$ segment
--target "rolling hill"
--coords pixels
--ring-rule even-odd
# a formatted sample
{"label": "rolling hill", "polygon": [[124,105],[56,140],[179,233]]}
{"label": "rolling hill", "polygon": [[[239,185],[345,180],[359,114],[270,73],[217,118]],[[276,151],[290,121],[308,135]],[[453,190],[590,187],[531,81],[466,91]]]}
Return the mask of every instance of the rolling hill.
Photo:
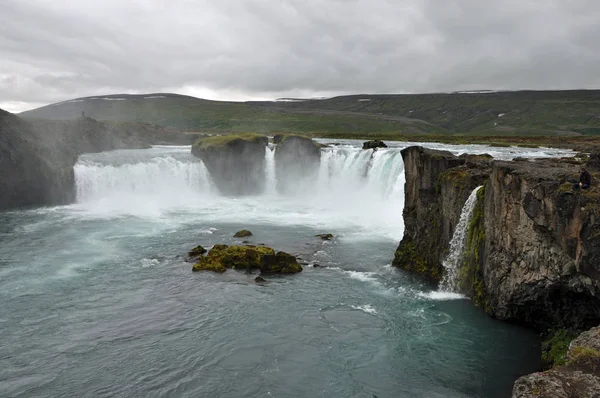
{"label": "rolling hill", "polygon": [[113,95],[79,98],[50,105],[21,113],[21,117],[43,119],[75,119],[81,117],[83,111],[88,116],[99,120],[125,122],[143,122],[178,130],[204,132],[235,132],[248,131],[266,133],[282,132],[311,133],[319,135],[421,135],[425,134],[440,135],[517,136],[600,135],[600,90],[573,90],[569,91],[535,91],[448,93],[399,95],[358,95],[342,96],[326,99],[290,99],[266,102],[235,102],[213,101],[175,94]]}

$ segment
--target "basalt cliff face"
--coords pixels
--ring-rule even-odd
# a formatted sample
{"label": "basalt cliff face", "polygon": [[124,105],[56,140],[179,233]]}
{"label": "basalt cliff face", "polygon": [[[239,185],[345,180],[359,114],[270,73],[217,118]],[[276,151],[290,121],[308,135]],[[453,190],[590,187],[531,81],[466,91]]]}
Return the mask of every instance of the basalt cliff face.
{"label": "basalt cliff face", "polygon": [[395,254],[393,264],[407,270],[424,275],[436,281],[440,280],[444,271],[442,264],[455,228],[459,220],[462,207],[473,189],[483,184],[489,175],[490,158],[486,156],[470,156],[456,157],[449,152],[432,150],[420,147],[409,147],[402,151],[405,167],[405,204],[404,211],[405,231],[404,236]]}
{"label": "basalt cliff face", "polygon": [[192,148],[192,154],[203,161],[219,191],[224,195],[238,196],[259,194],[263,192],[266,184],[265,165],[265,151],[268,144],[268,137],[262,134],[246,134],[215,136],[202,138],[195,142]]}
{"label": "basalt cliff face", "polygon": [[467,197],[475,187],[482,185],[471,221],[468,226],[464,260],[459,273],[461,278],[460,290],[491,315],[499,319],[526,325],[540,331],[562,327],[579,330],[598,325],[600,320],[600,187],[593,186],[589,191],[573,193],[567,179],[577,177],[578,166],[569,161],[547,160],[502,162],[476,157],[456,157],[449,153],[411,147],[403,151],[406,174],[405,235],[398,248],[394,261],[395,265],[439,280],[444,271],[442,264],[461,211]]}
{"label": "basalt cliff face", "polygon": [[588,169],[592,171],[592,187],[588,190],[573,192],[571,179],[576,179],[582,161],[575,159],[522,160],[509,162],[492,160],[479,156],[454,156],[450,153],[411,147],[402,151],[406,173],[405,235],[396,252],[394,264],[404,269],[424,275],[438,281],[445,273],[442,264],[464,203],[474,188],[481,185],[466,233],[467,238],[459,271],[459,290],[495,318],[528,326],[544,334],[549,331],[544,356],[556,366],[550,370],[522,377],[515,384],[513,397],[523,398],[536,396],[569,397],[599,397],[600,329],[592,329],[574,340],[565,359],[557,363],[561,347],[568,347],[569,338],[563,337],[557,340],[552,336],[565,336],[600,324],[600,187],[597,183],[600,179],[593,152],[588,161]]}
{"label": "basalt cliff face", "polygon": [[26,120],[4,111],[0,110],[0,205],[0,210],[29,206],[66,204],[75,200],[73,166],[80,154],[119,149],[147,148],[151,144],[167,142],[180,143],[191,140],[188,136],[167,130],[161,127],[132,123],[111,124],[100,122],[90,118],[82,118],[70,121]]}

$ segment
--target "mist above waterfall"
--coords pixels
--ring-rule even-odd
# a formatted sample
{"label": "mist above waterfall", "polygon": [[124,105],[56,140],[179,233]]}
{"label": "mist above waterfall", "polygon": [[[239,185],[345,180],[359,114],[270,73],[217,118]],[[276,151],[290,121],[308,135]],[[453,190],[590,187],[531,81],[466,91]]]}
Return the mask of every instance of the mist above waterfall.
{"label": "mist above waterfall", "polygon": [[[204,216],[235,221],[243,220],[248,222],[269,220],[278,224],[301,224],[316,225],[328,230],[333,230],[341,226],[350,226],[359,231],[385,235],[398,240],[403,234],[402,214],[404,199],[403,189],[404,184],[403,161],[399,148],[372,150],[363,150],[351,144],[320,149],[320,160],[314,170],[300,178],[298,171],[284,176],[276,173],[276,157],[273,148],[265,148],[265,186],[261,195],[245,196],[224,196],[220,194],[202,161],[189,153],[189,147],[157,147],[147,150],[125,150],[81,156],[75,167],[75,172],[78,206],[85,211],[99,215],[115,214],[154,217],[177,211],[195,209],[202,212]],[[288,177],[294,188],[280,192],[278,179]]]}

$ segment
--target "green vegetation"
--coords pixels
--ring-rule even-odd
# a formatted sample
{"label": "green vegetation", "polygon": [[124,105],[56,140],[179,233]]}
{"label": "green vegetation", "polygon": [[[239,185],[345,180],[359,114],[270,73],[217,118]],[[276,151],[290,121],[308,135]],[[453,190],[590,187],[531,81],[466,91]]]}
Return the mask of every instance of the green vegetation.
{"label": "green vegetation", "polygon": [[542,343],[542,360],[545,368],[549,368],[553,366],[559,366],[567,364],[567,355],[570,343],[576,336],[567,330],[565,329],[559,329],[549,333]]}
{"label": "green vegetation", "polygon": [[247,271],[256,270],[263,272],[292,273],[301,272],[302,268],[298,263],[295,257],[286,253],[282,252],[275,253],[274,249],[264,246],[255,246],[249,245],[243,246],[216,244],[208,253],[205,257],[201,257],[197,263],[191,268],[194,272],[207,270],[220,273],[225,272],[228,268]]}
{"label": "green vegetation", "polygon": [[597,350],[590,347],[582,346],[575,346],[570,352],[568,364],[570,365],[583,366],[590,369],[595,372],[600,369],[600,351]]}
{"label": "green vegetation", "polygon": [[418,254],[415,244],[410,239],[404,238],[395,253],[394,259],[392,264],[405,270],[429,277],[434,280],[439,281],[442,275],[442,271],[441,267],[430,266],[425,258],[424,258]]}
{"label": "green vegetation", "polygon": [[487,293],[485,289],[481,267],[480,256],[485,244],[484,215],[484,201],[485,187],[481,187],[477,192],[477,198],[472,217],[468,226],[468,231],[463,265],[459,271],[460,290],[468,294],[471,298],[473,303],[478,306],[487,309]]}
{"label": "green vegetation", "polygon": [[468,180],[468,173],[467,169],[459,167],[455,167],[447,170],[442,173],[439,178],[442,181],[447,181],[452,182],[454,187],[460,190],[464,189]]}
{"label": "green vegetation", "polygon": [[[30,118],[59,119],[77,119],[84,110],[88,116],[100,120],[123,122],[141,122],[163,126],[178,130],[217,133],[255,132],[262,133],[299,133],[342,138],[366,138],[393,139],[402,135],[414,139],[414,135],[462,135],[467,140],[471,137],[506,137],[580,135],[599,138],[600,132],[600,119],[595,116],[600,105],[600,92],[593,90],[570,91],[526,91],[468,94],[366,95],[341,96],[323,100],[307,100],[299,102],[225,102],[204,100],[192,97],[172,94],[116,95],[104,97],[123,98],[119,101],[88,98],[80,99],[81,102],[64,102],[25,112],[21,115]],[[496,144],[501,145],[506,141],[493,139]]]}
{"label": "green vegetation", "polygon": [[221,148],[233,143],[237,141],[258,142],[264,141],[266,146],[267,139],[268,138],[264,135],[252,133],[243,133],[241,134],[231,134],[225,135],[204,137],[197,140],[194,144],[195,149],[200,150],[204,150],[208,148]]}

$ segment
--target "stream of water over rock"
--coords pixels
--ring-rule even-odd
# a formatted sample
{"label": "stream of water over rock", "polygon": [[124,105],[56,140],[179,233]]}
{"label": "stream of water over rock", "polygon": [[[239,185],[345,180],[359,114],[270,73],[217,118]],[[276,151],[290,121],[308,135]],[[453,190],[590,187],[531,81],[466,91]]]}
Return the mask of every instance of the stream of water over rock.
{"label": "stream of water over rock", "polygon": [[[74,205],[0,213],[0,395],[31,397],[416,397],[503,397],[509,394],[514,379],[538,368],[539,343],[534,333],[490,319],[468,301],[445,293],[389,265],[403,232],[402,216],[404,176],[400,142],[374,152],[361,150],[357,141],[340,141],[323,150],[321,166],[316,182],[294,197],[281,196],[269,187],[263,195],[248,197],[221,197],[201,161],[191,156],[189,147],[156,147],[146,150],[127,150],[81,156],[75,168],[78,201]],[[302,273],[284,277],[268,277],[268,283],[258,286],[251,275],[229,271],[222,275],[191,272],[191,265],[181,258],[191,246],[240,242],[231,236],[244,227],[255,233],[251,241],[299,255],[306,264]],[[429,144],[459,153],[468,151],[508,158],[523,155],[523,150],[513,148],[455,147]],[[537,156],[557,156],[557,150],[526,150]],[[314,236],[319,233],[334,233],[333,241],[322,241]],[[267,170],[268,182],[274,183],[272,170]],[[268,168],[274,165],[266,151]]]}

